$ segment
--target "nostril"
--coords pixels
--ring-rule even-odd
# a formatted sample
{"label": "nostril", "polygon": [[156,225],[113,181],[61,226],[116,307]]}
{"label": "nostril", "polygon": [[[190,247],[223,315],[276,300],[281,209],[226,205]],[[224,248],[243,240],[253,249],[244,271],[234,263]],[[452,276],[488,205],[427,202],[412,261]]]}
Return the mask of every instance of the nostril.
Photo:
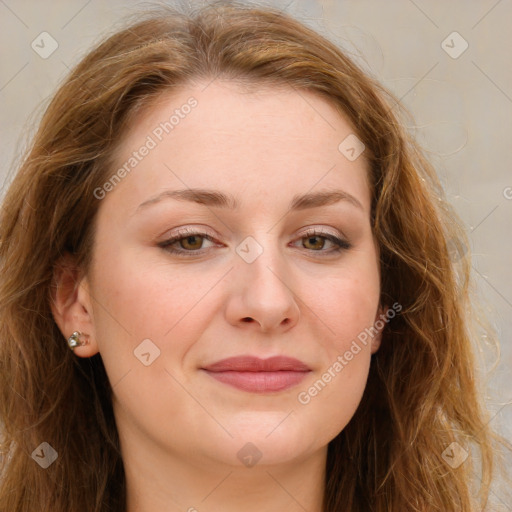
{"label": "nostril", "polygon": [[250,322],[253,320],[249,317],[246,317],[242,319],[244,322]]}

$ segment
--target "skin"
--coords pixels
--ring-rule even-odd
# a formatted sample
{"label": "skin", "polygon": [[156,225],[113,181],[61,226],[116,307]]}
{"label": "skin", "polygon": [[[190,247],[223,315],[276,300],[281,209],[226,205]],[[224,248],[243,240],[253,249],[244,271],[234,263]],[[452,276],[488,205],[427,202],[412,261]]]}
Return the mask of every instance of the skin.
{"label": "skin", "polygon": [[[114,411],[120,437],[128,489],[128,512],[198,511],[322,511],[327,445],[351,421],[366,385],[371,357],[379,348],[380,332],[307,404],[298,402],[298,393],[311,387],[364,330],[373,325],[385,309],[379,307],[379,255],[370,224],[370,192],[364,155],[351,162],[337,149],[341,141],[355,130],[329,103],[313,94],[286,88],[261,89],[251,93],[228,81],[195,84],[163,96],[157,104],[140,114],[115,156],[120,167],[156,127],[192,96],[199,102],[99,204],[91,271],[79,279],[68,258],[63,260],[57,276],[59,287],[53,308],[55,319],[66,338],[77,329],[89,335],[89,343],[74,350],[77,357],[89,357],[100,352],[114,393]],[[234,355],[288,355],[307,363],[312,371],[296,386],[278,393],[250,393],[222,384],[200,370],[202,366]],[[200,187],[233,194],[241,206],[236,211],[167,198],[137,211],[137,206],[163,191]],[[360,208],[347,201],[291,212],[288,207],[293,195],[342,189],[360,201]],[[202,238],[174,243],[175,248],[197,252],[193,257],[174,255],[157,245],[187,226],[213,236],[214,242]],[[330,252],[335,245],[326,238],[313,239],[303,234],[310,226],[348,240],[353,246],[338,253]],[[161,352],[147,367],[133,354],[144,339],[149,339]],[[235,250],[250,235],[264,251],[250,264]],[[236,455],[249,441],[258,448],[262,458],[250,468]]]}

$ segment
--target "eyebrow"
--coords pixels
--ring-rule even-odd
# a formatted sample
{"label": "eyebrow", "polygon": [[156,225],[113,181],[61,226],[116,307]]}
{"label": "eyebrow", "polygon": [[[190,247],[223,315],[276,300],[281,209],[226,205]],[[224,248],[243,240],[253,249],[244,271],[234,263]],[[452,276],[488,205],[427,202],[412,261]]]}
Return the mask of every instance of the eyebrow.
{"label": "eyebrow", "polygon": [[[207,189],[189,189],[178,190],[167,190],[145,201],[138,206],[136,212],[143,209],[160,202],[165,199],[173,199],[181,201],[189,201],[208,206],[229,209],[238,209],[240,205],[236,199],[231,195],[227,195],[219,191]],[[320,192],[303,194],[294,196],[289,206],[289,210],[302,210],[331,205],[340,201],[346,201],[351,204],[364,211],[364,209],[360,201],[352,195],[345,191],[341,190],[335,190]]]}

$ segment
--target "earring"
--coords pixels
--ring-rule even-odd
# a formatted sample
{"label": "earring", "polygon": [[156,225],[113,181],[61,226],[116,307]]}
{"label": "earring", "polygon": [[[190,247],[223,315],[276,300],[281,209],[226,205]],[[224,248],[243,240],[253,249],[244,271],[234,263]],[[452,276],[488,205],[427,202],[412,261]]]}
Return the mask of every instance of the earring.
{"label": "earring", "polygon": [[89,341],[88,339],[84,340],[81,341],[80,337],[85,336],[88,338],[88,335],[77,331],[76,331],[68,338],[67,342],[69,347],[73,350],[78,346],[88,345]]}

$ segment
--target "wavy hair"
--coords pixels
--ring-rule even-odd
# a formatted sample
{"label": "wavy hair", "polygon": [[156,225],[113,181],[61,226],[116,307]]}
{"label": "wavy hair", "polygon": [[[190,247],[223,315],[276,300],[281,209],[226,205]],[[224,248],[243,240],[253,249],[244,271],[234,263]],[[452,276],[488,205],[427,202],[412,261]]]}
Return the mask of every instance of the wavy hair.
{"label": "wavy hair", "polygon": [[[404,126],[409,115],[398,100],[329,40],[292,17],[270,7],[218,1],[197,9],[162,7],[145,11],[101,42],[72,69],[49,104],[4,198],[0,220],[0,418],[3,428],[0,492],[0,512],[125,512],[127,487],[111,402],[112,391],[99,353],[90,358],[74,357],[50,313],[56,264],[66,252],[75,255],[77,267],[86,275],[91,260],[95,217],[99,204],[93,193],[112,173],[112,157],[137,114],[162,95],[196,80],[229,79],[252,88],[285,86],[318,94],[350,122],[365,147],[372,198],[371,223],[380,251],[382,304],[400,303],[402,311],[384,328],[380,350],[373,355],[367,385],[356,414],[328,446],[323,512],[474,511],[487,508],[499,443],[507,442],[493,431],[480,393],[474,342],[479,342],[475,326],[467,235],[445,196],[432,166]],[[31,456],[44,440],[58,452],[58,459],[44,471]],[[457,468],[447,463],[443,454],[454,441],[469,454],[467,460]]]}

